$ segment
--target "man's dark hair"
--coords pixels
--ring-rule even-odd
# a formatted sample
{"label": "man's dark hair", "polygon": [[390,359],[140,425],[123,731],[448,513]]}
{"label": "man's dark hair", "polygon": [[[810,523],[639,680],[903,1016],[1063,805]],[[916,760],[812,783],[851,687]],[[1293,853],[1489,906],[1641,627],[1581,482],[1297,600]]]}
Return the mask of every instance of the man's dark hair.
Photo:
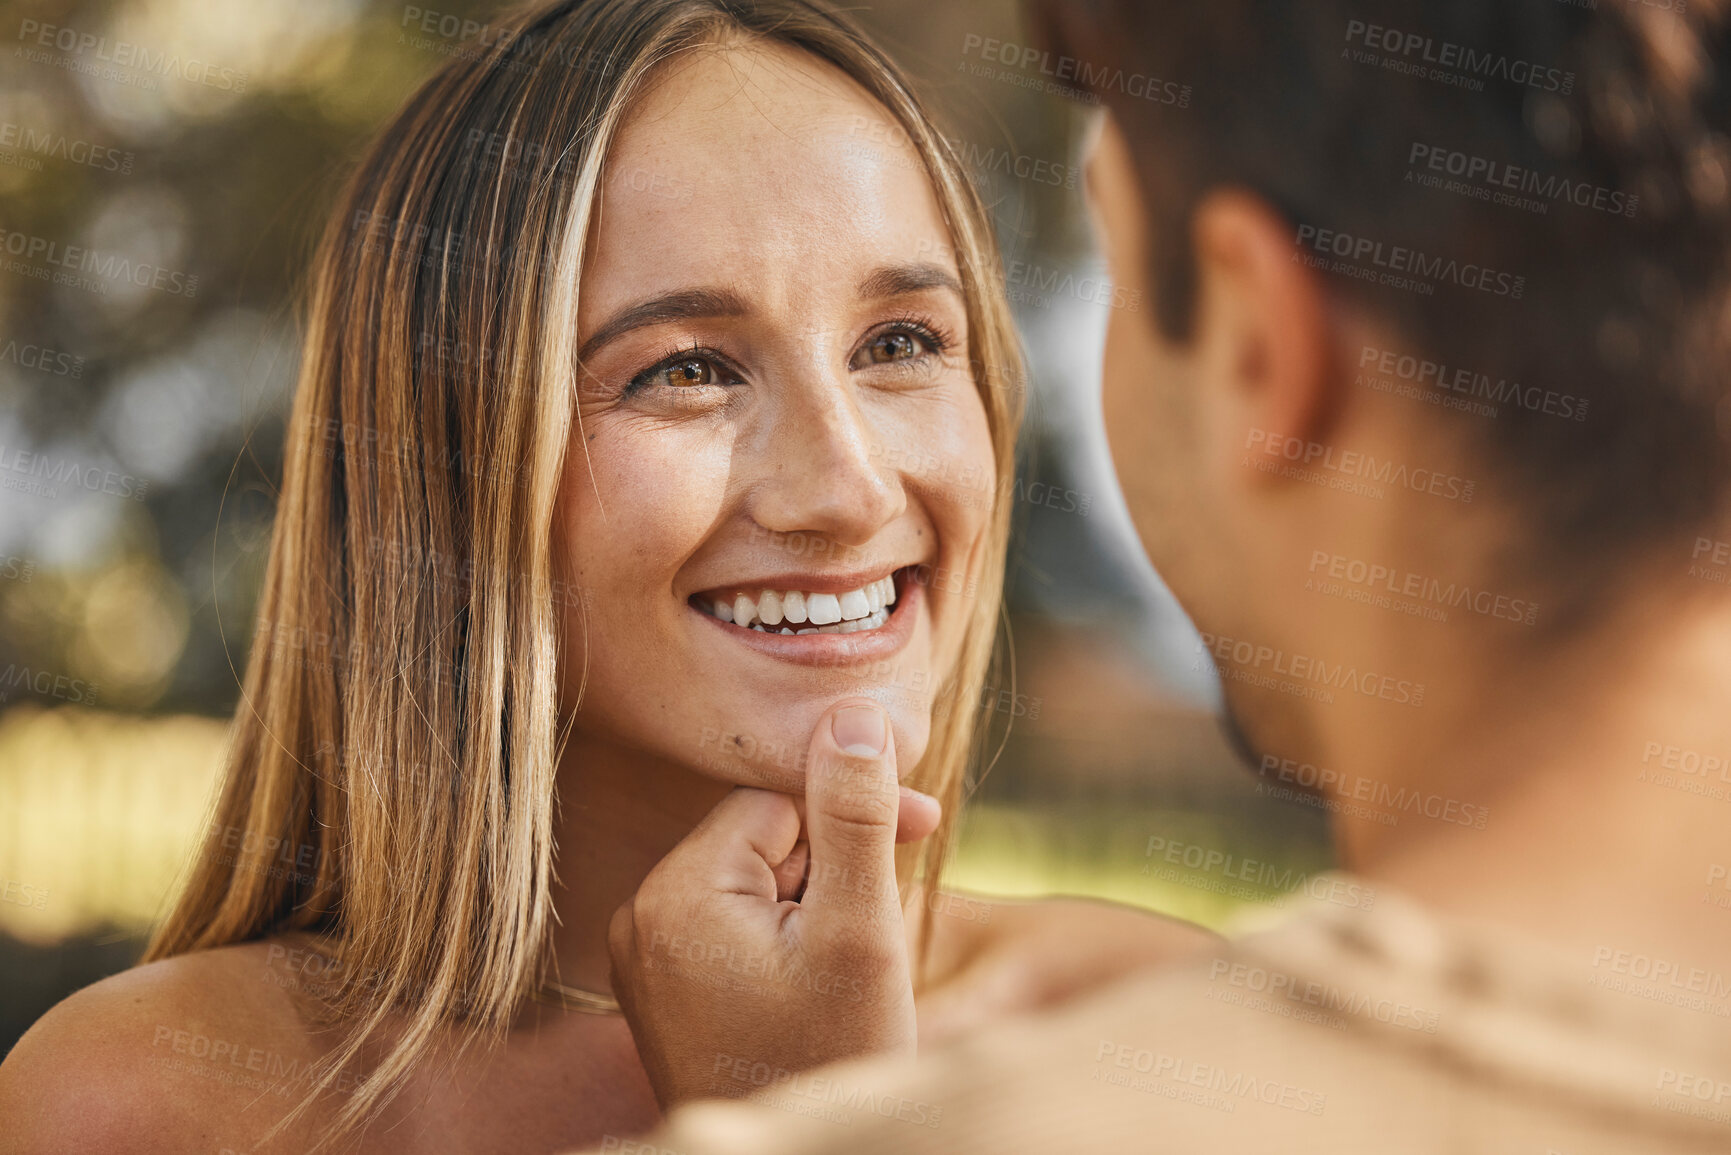
{"label": "man's dark hair", "polygon": [[1495,419],[1437,409],[1475,431],[1469,444],[1526,515],[1531,566],[1544,577],[1595,586],[1631,561],[1686,557],[1695,536],[1715,531],[1731,493],[1731,401],[1726,358],[1731,317],[1726,258],[1731,239],[1731,90],[1717,0],[1642,0],[1597,0],[1596,8],[1559,0],[1035,0],[1040,69],[1104,102],[1130,143],[1152,222],[1152,271],[1162,330],[1173,341],[1190,335],[1196,306],[1196,262],[1188,226],[1201,196],[1222,185],[1251,189],[1289,217],[1300,255],[1398,277],[1422,271],[1431,291],[1323,273],[1326,285],[1397,327],[1416,358],[1449,367],[1420,382],[1427,390],[1496,406]]}

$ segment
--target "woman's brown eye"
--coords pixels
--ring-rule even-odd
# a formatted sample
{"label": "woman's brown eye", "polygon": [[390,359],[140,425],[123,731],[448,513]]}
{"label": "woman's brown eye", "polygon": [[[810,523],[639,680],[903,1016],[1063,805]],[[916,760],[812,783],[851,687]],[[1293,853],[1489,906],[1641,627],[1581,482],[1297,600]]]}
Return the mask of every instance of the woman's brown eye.
{"label": "woman's brown eye", "polygon": [[869,347],[870,360],[874,363],[884,363],[911,358],[918,355],[920,351],[919,343],[912,335],[905,333],[889,333],[876,338]]}
{"label": "woman's brown eye", "polygon": [[677,362],[668,367],[667,372],[669,383],[681,386],[692,386],[711,384],[714,377],[709,363],[701,359],[693,358]]}
{"label": "woman's brown eye", "polygon": [[664,362],[644,372],[630,382],[626,391],[627,395],[633,395],[645,389],[662,388],[696,388],[722,383],[715,363],[705,356],[682,356]]}

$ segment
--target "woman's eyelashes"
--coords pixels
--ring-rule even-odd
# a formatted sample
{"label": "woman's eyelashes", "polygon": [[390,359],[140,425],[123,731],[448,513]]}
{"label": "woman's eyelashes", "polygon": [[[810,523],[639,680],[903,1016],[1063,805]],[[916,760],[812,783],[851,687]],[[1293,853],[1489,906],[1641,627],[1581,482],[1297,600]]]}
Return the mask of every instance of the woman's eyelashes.
{"label": "woman's eyelashes", "polygon": [[910,368],[940,359],[952,344],[950,337],[935,325],[909,319],[896,322],[872,333],[850,359],[849,368],[854,371],[886,365]]}
{"label": "woman's eyelashes", "polygon": [[629,397],[647,390],[673,389],[678,390],[696,390],[743,383],[741,377],[734,372],[720,353],[700,347],[694,347],[665,358],[632,378],[625,388],[625,395]]}

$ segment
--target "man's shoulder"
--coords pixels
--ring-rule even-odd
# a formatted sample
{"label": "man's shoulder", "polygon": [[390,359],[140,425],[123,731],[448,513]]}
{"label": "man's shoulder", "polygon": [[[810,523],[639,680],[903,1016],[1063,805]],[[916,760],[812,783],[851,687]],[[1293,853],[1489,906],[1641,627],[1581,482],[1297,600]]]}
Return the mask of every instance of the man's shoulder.
{"label": "man's shoulder", "polygon": [[1397,1151],[1414,1155],[1472,1148],[1588,1153],[1711,1150],[1713,1120],[1687,1118],[1654,1098],[1668,1045],[1653,1023],[1612,1010],[1595,1015],[1559,986],[1571,973],[1545,956],[1465,933],[1394,895],[1378,894],[1373,904],[1329,884],[1291,902],[1278,921],[1169,968],[1142,972],[1066,1006],[1001,1024],[922,1056],[917,1063],[868,1062],[837,1067],[763,1091],[761,1106],[706,1106],[676,1113],[659,1145],[679,1150],[779,1152],[1014,1152],[1115,1149],[1179,1152],[1279,1149]]}
{"label": "man's shoulder", "polygon": [[[870,1060],[833,1067],[760,1089],[754,1104],[704,1104],[679,1110],[650,1148],[770,1154],[845,1150],[853,1153],[1024,1152],[1059,1150],[1147,1150],[1149,1135],[1163,1136],[1162,1151],[1236,1151],[1235,1142],[1281,1144],[1306,1136],[1354,1150],[1327,1114],[1342,1060],[1338,1035],[1278,1014],[1263,1014],[1220,997],[1219,969],[1236,959],[1234,944],[1223,942],[1170,967],[1143,970],[1070,1003],[1008,1020],[922,1055],[915,1063]],[[1365,1119],[1353,1138],[1376,1134],[1386,1123]]]}

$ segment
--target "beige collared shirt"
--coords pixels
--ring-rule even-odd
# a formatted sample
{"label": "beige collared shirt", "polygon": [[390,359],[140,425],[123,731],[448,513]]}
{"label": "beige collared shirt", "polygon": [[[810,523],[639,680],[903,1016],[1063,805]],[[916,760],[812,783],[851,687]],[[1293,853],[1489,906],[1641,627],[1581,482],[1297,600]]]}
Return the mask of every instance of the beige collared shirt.
{"label": "beige collared shirt", "polygon": [[1588,958],[1558,957],[1506,939],[1450,925],[1397,896],[1338,874],[1313,880],[1278,924],[1237,940],[1198,964],[1126,982],[1058,1011],[1005,1024],[910,1062],[863,1061],[790,1076],[736,1057],[720,1057],[716,1077],[751,1089],[745,1102],[693,1104],[640,1147],[616,1142],[612,1150],[699,1155],[818,1153],[1252,1152],[1598,1155],[1731,1151],[1731,961],[1717,974],[1607,947]]}

